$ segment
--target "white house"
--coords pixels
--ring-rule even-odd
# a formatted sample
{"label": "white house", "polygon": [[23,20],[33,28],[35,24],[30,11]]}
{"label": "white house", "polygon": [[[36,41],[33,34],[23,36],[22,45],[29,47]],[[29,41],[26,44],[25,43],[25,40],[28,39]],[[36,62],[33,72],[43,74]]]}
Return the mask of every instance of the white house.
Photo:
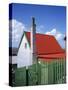
{"label": "white house", "polygon": [[[46,55],[56,54],[60,54],[58,53],[64,54],[64,51],[60,46],[54,36],[50,35],[40,34],[41,33],[36,33],[36,27],[35,20],[36,19],[32,18],[32,23],[31,32],[24,32],[23,34],[18,48],[12,48],[8,49],[11,51],[9,52],[10,54],[9,60],[10,58],[9,63],[12,64],[17,64],[17,68],[24,67],[25,66],[29,66],[33,64],[34,63],[36,63],[37,59],[42,57],[43,58],[44,58],[44,54],[46,58],[50,57]],[[64,58],[64,55],[60,55],[63,56]],[[50,55],[51,59],[53,56],[51,57]]]}
{"label": "white house", "polygon": [[36,57],[35,52],[35,46],[34,42],[35,44],[35,39],[34,34],[35,36],[36,30],[35,20],[36,19],[32,18],[32,22],[31,33],[31,48],[30,46],[26,36],[25,32],[23,33],[18,49],[16,48],[10,48],[9,52],[10,50],[9,54],[10,52],[9,63],[12,64],[17,64],[18,69],[20,67],[22,67],[32,65],[33,61],[32,58],[33,60],[33,56],[35,60],[35,55]]}

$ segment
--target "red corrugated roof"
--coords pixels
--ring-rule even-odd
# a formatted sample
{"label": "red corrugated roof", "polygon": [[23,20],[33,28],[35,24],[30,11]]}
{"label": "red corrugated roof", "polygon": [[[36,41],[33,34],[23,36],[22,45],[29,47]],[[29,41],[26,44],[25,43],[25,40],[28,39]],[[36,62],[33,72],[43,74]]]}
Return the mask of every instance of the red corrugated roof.
{"label": "red corrugated roof", "polygon": [[60,53],[58,54],[54,54],[42,55],[38,55],[38,56],[40,60],[50,62],[52,59],[52,61],[56,59],[57,60],[63,60],[61,59],[66,60],[66,54],[64,53]]}
{"label": "red corrugated roof", "polygon": [[[36,49],[38,54],[44,54],[57,53],[63,52],[63,50],[60,46],[57,41],[54,37],[55,36],[49,35],[48,35],[36,33]],[[26,35],[29,42],[30,44],[30,32],[26,32]]]}
{"label": "red corrugated roof", "polygon": [[66,57],[65,53],[57,53],[59,54],[54,54],[42,55],[38,55],[39,58],[43,58],[44,60],[44,58],[49,59],[54,59],[58,58],[56,59],[61,58],[61,59],[65,57]]}
{"label": "red corrugated roof", "polygon": [[[64,51],[61,47],[57,41],[54,36],[50,35],[40,34],[41,33],[36,33],[36,46],[37,54],[40,58],[41,54],[42,56],[47,58],[47,57],[51,58],[49,57],[54,58],[56,54],[56,58],[59,57],[57,58],[62,57],[63,57],[65,56],[59,53],[64,53]],[[30,44],[30,32],[25,32],[27,38]],[[50,54],[51,54],[51,55],[50,56]]]}

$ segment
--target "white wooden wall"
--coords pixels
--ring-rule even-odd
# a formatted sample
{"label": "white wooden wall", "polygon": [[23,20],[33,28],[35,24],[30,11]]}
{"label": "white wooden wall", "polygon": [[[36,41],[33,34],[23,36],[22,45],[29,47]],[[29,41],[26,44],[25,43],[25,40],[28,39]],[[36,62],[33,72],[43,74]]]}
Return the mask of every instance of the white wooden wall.
{"label": "white wooden wall", "polygon": [[[31,65],[32,63],[31,57],[31,53],[29,45],[25,35],[24,36],[20,46],[17,57],[17,66],[18,68]],[[25,43],[27,43],[27,48],[25,48]]]}

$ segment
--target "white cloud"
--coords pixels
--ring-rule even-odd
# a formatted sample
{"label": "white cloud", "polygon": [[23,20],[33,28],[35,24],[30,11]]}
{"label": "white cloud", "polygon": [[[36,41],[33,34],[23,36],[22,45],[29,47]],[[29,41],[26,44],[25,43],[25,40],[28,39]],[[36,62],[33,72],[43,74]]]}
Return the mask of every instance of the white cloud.
{"label": "white cloud", "polygon": [[49,32],[44,33],[46,34],[55,36],[56,39],[59,40],[64,38],[64,34],[61,33],[55,29],[53,29]]}
{"label": "white cloud", "polygon": [[39,27],[38,25],[36,29],[38,33],[44,33],[45,28],[44,25],[39,25]]}
{"label": "white cloud", "polygon": [[9,21],[9,35],[10,35],[9,37],[10,39],[12,35],[12,46],[18,45],[19,42],[21,38],[21,34],[22,35],[24,30],[26,29],[24,24],[14,19],[13,19]]}

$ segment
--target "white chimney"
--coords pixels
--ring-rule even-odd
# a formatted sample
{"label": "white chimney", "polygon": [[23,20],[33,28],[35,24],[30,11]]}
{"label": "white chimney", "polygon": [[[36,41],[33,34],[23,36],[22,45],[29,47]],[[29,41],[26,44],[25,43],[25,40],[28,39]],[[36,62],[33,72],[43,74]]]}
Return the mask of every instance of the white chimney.
{"label": "white chimney", "polygon": [[36,28],[35,19],[36,18],[32,17],[32,21],[31,34],[31,55],[32,63],[35,64],[37,60],[36,59]]}

